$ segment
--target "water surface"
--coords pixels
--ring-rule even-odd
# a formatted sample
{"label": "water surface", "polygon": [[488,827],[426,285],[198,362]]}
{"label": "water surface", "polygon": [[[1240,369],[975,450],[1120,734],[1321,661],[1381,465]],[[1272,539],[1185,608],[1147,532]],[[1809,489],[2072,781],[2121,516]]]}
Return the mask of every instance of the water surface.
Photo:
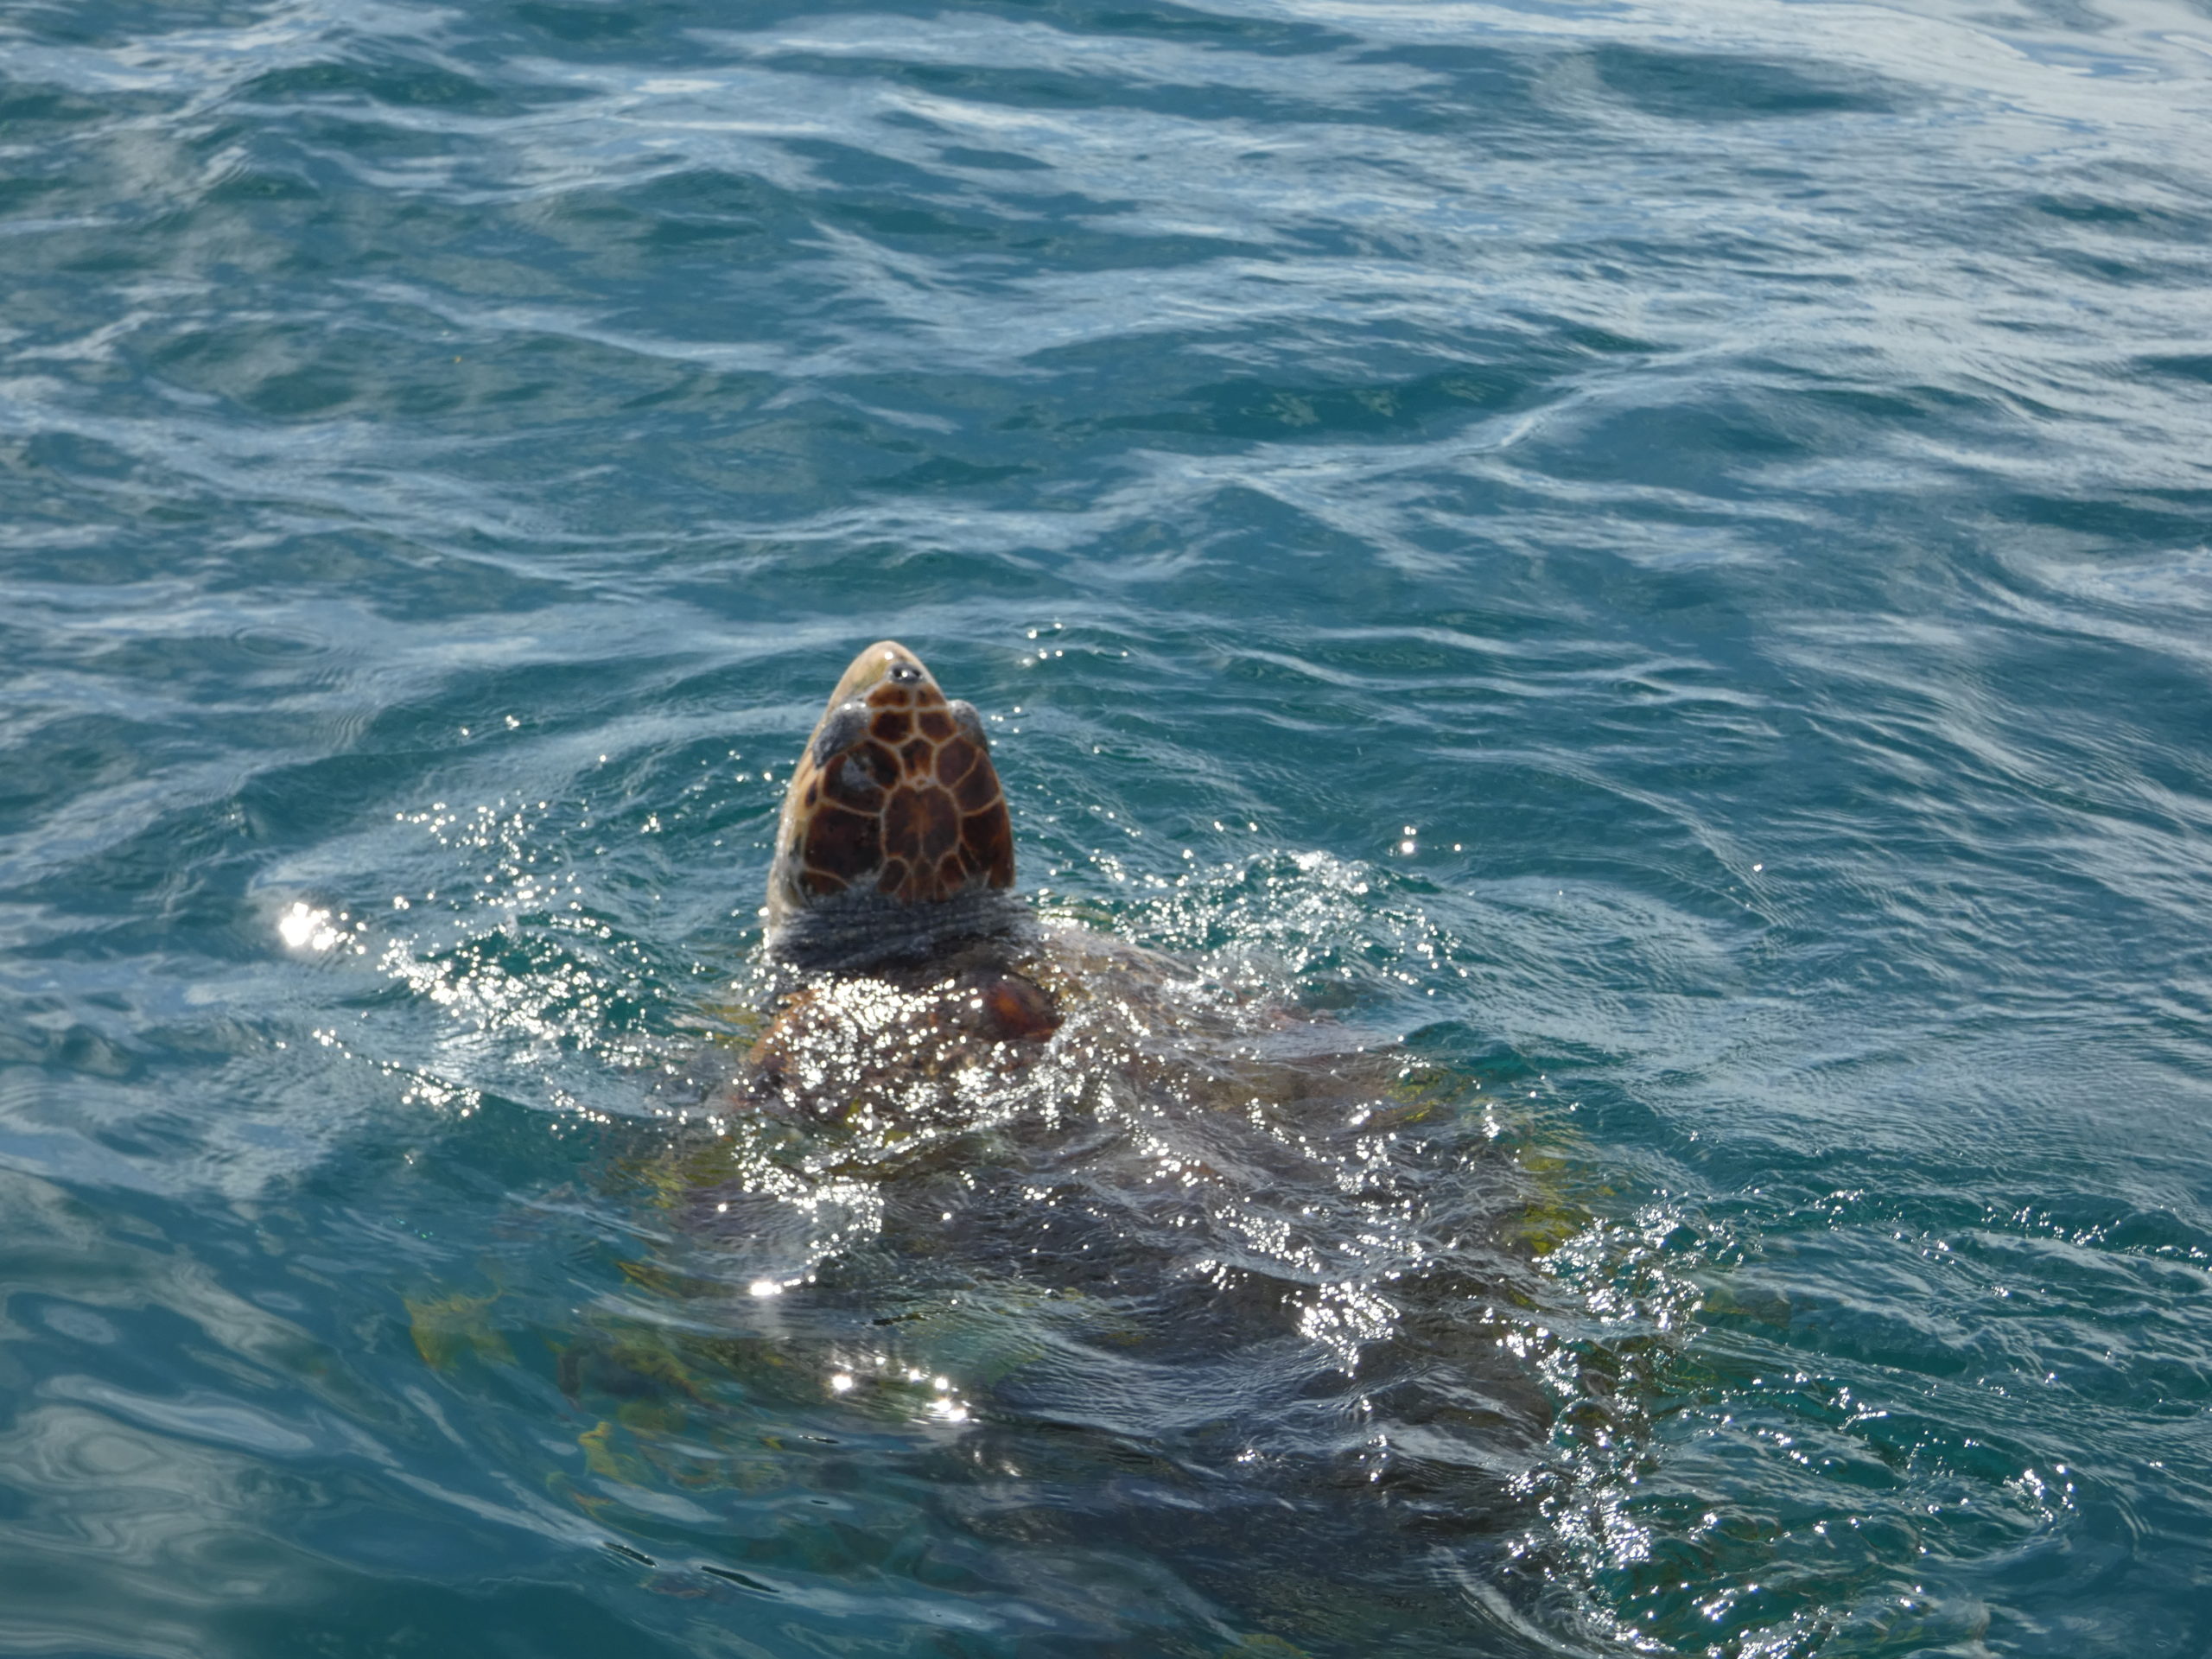
{"label": "water surface", "polygon": [[[2212,22],[2199,4],[40,4],[0,10],[0,1646],[79,1654],[447,1653],[2139,1655],[2212,1644],[2211,1136],[2212,508]],[[1168,955],[1132,1016],[911,1144],[746,1139],[703,1084],[760,1019],[759,895],[781,780],[844,661],[892,635],[989,718],[1029,887],[1054,917]]]}

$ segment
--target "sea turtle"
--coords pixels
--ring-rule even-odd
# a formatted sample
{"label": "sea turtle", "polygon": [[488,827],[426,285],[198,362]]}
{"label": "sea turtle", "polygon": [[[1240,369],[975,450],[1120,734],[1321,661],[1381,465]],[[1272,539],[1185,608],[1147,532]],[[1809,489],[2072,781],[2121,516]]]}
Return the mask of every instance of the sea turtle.
{"label": "sea turtle", "polygon": [[[1054,1650],[1126,1650],[1121,1602],[1094,1602],[1090,1585],[1146,1583],[1196,1630],[1282,1633],[1275,1651],[1359,1651],[1460,1652],[1484,1624],[1452,1575],[1486,1574],[1525,1534],[1530,1510],[1514,1480],[1541,1454],[1551,1413],[1532,1357],[1550,1351],[1548,1284],[1527,1245],[1535,1192],[1469,1080],[1300,1009],[1280,980],[1272,996],[1224,987],[1218,957],[1179,958],[1043,918],[1017,893],[1010,819],[981,718],[945,695],[914,652],[887,640],[862,651],[840,680],[789,781],[768,874],[766,944],[776,1004],[733,1072],[707,1070],[683,1132],[626,1166],[651,1206],[590,1328],[566,1342],[560,1386],[593,1417],[576,1503],[662,1554],[670,1517],[727,1507],[733,1538],[759,1537],[747,1495],[787,1481],[907,1505],[879,1529],[960,1551],[963,1605],[1005,1603]],[[1166,1628],[1141,1637],[1144,1651],[1217,1653],[1231,1637],[1192,1649]],[[1309,866],[1290,858],[1268,867],[1283,882],[1305,881]],[[777,1524],[804,1529],[815,1511],[792,1503]],[[1407,1646],[1408,1619],[1438,1638]]]}

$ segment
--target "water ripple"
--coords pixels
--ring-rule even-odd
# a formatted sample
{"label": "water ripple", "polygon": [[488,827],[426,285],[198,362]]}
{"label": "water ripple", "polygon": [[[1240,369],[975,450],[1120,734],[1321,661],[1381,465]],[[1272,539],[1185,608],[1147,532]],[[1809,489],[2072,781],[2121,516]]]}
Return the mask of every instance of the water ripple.
{"label": "water ripple", "polygon": [[[14,1644],[130,1653],[295,1651],[302,1637],[588,1649],[1104,1653],[2187,1651],[2203,1646],[2212,1358],[2192,1314],[2212,1262],[2204,1138],[2212,772],[2205,765],[2207,29],[2181,6],[1543,5],[1351,0],[918,10],[256,3],[241,7],[19,4],[0,24],[0,1164],[7,1165],[0,1540]],[[988,718],[1039,905],[1148,968],[1149,992],[1026,1085],[878,1141],[744,1136],[713,1103],[772,1001],[755,912],[780,789],[836,663],[883,634],[905,636]]]}

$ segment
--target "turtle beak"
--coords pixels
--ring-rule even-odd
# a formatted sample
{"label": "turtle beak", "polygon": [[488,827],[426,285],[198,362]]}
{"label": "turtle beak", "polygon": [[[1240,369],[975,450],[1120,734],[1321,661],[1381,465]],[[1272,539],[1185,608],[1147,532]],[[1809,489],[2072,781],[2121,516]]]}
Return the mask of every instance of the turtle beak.
{"label": "turtle beak", "polygon": [[834,708],[849,700],[862,700],[879,685],[888,683],[918,687],[935,684],[933,677],[917,655],[896,641],[886,640],[871,645],[855,657],[830,696],[827,706]]}

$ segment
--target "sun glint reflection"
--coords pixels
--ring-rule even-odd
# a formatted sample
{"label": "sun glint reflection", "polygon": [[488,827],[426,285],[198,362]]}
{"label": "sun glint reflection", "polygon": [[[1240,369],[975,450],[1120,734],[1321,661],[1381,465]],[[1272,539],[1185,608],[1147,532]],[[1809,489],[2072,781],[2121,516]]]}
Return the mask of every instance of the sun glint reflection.
{"label": "sun glint reflection", "polygon": [[303,900],[296,900],[277,918],[278,933],[288,948],[323,952],[345,941],[350,935],[335,924],[351,919],[343,914],[335,918],[329,910],[313,907]]}

